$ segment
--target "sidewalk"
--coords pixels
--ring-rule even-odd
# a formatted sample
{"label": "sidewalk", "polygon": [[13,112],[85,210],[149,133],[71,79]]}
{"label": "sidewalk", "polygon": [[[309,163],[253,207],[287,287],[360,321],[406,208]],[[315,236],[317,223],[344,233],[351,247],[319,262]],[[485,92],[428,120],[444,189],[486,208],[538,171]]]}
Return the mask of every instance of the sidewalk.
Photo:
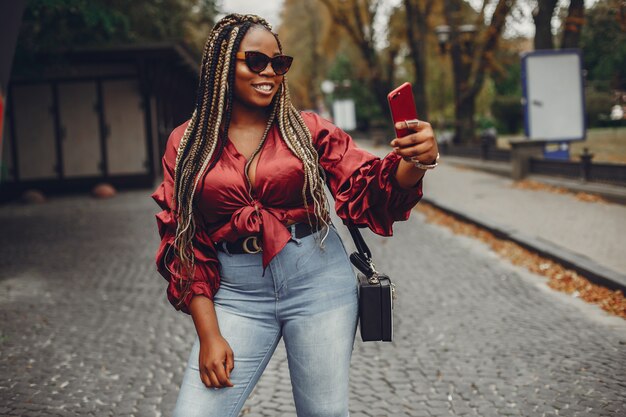
{"label": "sidewalk", "polygon": [[[626,204],[626,187],[595,182],[587,182],[580,180],[561,178],[552,176],[530,175],[527,179],[540,182],[548,185],[561,187],[573,192],[583,192],[595,194],[616,203],[622,204]],[[510,178],[512,169],[510,162],[503,162],[453,156],[445,156],[447,163],[451,165],[469,168]]]}
{"label": "sidewalk", "polygon": [[[491,173],[476,170],[476,161],[465,161],[461,158],[447,158],[443,156],[437,169],[427,173],[424,185],[424,200],[450,213],[490,230],[499,236],[512,240],[544,255],[557,260],[565,266],[576,270],[595,282],[613,288],[626,289],[626,251],[626,206],[610,203],[580,201],[572,194],[558,194],[552,192],[514,188],[512,180],[502,175],[503,166],[490,164]],[[383,155],[388,152],[385,147],[374,148],[366,142],[360,141],[360,146],[378,155]],[[551,185],[560,185],[567,188],[566,180],[550,178]],[[593,192],[592,187],[577,182],[580,191]],[[466,162],[462,167],[454,165]]]}

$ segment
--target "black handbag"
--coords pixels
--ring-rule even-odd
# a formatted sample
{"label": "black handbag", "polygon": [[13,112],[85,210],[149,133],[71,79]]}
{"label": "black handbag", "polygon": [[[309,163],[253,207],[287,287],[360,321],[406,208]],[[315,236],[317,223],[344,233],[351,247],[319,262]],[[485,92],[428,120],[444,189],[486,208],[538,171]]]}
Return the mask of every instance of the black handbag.
{"label": "black handbag", "polygon": [[350,255],[350,260],[359,271],[357,275],[359,283],[359,324],[362,341],[382,341],[391,342],[393,338],[393,301],[395,297],[395,287],[389,276],[377,271],[371,257],[371,253],[357,226],[349,225],[348,228],[355,243],[357,251]]}

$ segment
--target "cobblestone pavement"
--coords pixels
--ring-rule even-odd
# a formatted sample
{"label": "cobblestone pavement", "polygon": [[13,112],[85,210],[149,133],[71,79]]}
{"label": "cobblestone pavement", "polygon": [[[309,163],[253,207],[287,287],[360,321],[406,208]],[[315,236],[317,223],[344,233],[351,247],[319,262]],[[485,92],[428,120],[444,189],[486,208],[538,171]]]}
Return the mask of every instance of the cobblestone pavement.
{"label": "cobblestone pavement", "polygon": [[[512,179],[474,170],[457,167],[446,163],[445,157],[442,157],[441,164],[437,169],[428,173],[424,186],[425,195],[474,218],[483,219],[512,231],[517,231],[529,236],[534,236],[591,259],[599,264],[622,274],[626,273],[626,256],[624,256],[624,245],[626,233],[626,205],[581,201],[572,194],[559,194],[542,190],[533,190],[514,188],[514,183]],[[366,143],[360,143],[361,146],[381,156],[389,151],[386,147],[373,148]]]}
{"label": "cobblestone pavement", "polygon": [[[351,417],[408,416],[622,416],[626,415],[626,323],[572,297],[548,290],[542,279],[502,262],[479,242],[453,235],[446,229],[424,223],[417,211],[408,222],[396,225],[396,235],[390,239],[366,235],[380,268],[394,277],[400,294],[395,312],[396,341],[392,343],[362,343],[357,336],[352,362]],[[146,191],[125,192],[110,200],[98,201],[83,197],[64,197],[39,206],[0,205],[0,320],[0,415],[41,416],[170,416],[195,332],[190,317],[171,309],[165,298],[165,282],[154,269],[153,257],[158,242],[153,214],[158,210]],[[248,416],[295,416],[284,348],[282,342],[240,415]]]}

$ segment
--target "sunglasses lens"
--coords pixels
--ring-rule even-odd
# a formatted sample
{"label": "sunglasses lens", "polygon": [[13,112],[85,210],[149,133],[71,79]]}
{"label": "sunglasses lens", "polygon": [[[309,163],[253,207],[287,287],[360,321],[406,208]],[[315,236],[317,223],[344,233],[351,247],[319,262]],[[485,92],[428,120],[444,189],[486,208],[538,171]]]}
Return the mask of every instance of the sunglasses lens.
{"label": "sunglasses lens", "polygon": [[257,52],[246,52],[246,63],[250,70],[254,72],[258,73],[264,70],[267,66],[269,62],[270,58],[264,54]]}
{"label": "sunglasses lens", "polygon": [[293,58],[289,56],[282,55],[272,58],[272,67],[277,75],[284,75],[289,69],[292,64]]}
{"label": "sunglasses lens", "polygon": [[245,61],[249,69],[255,73],[259,73],[265,70],[270,61],[271,61],[272,68],[277,75],[284,75],[289,69],[294,58],[285,55],[281,55],[271,58],[261,52],[253,51],[247,51],[245,54]]}

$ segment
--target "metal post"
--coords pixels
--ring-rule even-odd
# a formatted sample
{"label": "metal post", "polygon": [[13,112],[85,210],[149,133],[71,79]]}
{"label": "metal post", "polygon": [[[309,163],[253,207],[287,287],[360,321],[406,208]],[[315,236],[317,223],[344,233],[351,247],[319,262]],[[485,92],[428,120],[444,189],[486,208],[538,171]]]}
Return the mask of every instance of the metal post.
{"label": "metal post", "polygon": [[592,159],[594,156],[594,154],[590,153],[587,147],[585,147],[582,154],[580,155],[581,163],[581,176],[583,181],[590,181],[591,177],[591,171]]}

